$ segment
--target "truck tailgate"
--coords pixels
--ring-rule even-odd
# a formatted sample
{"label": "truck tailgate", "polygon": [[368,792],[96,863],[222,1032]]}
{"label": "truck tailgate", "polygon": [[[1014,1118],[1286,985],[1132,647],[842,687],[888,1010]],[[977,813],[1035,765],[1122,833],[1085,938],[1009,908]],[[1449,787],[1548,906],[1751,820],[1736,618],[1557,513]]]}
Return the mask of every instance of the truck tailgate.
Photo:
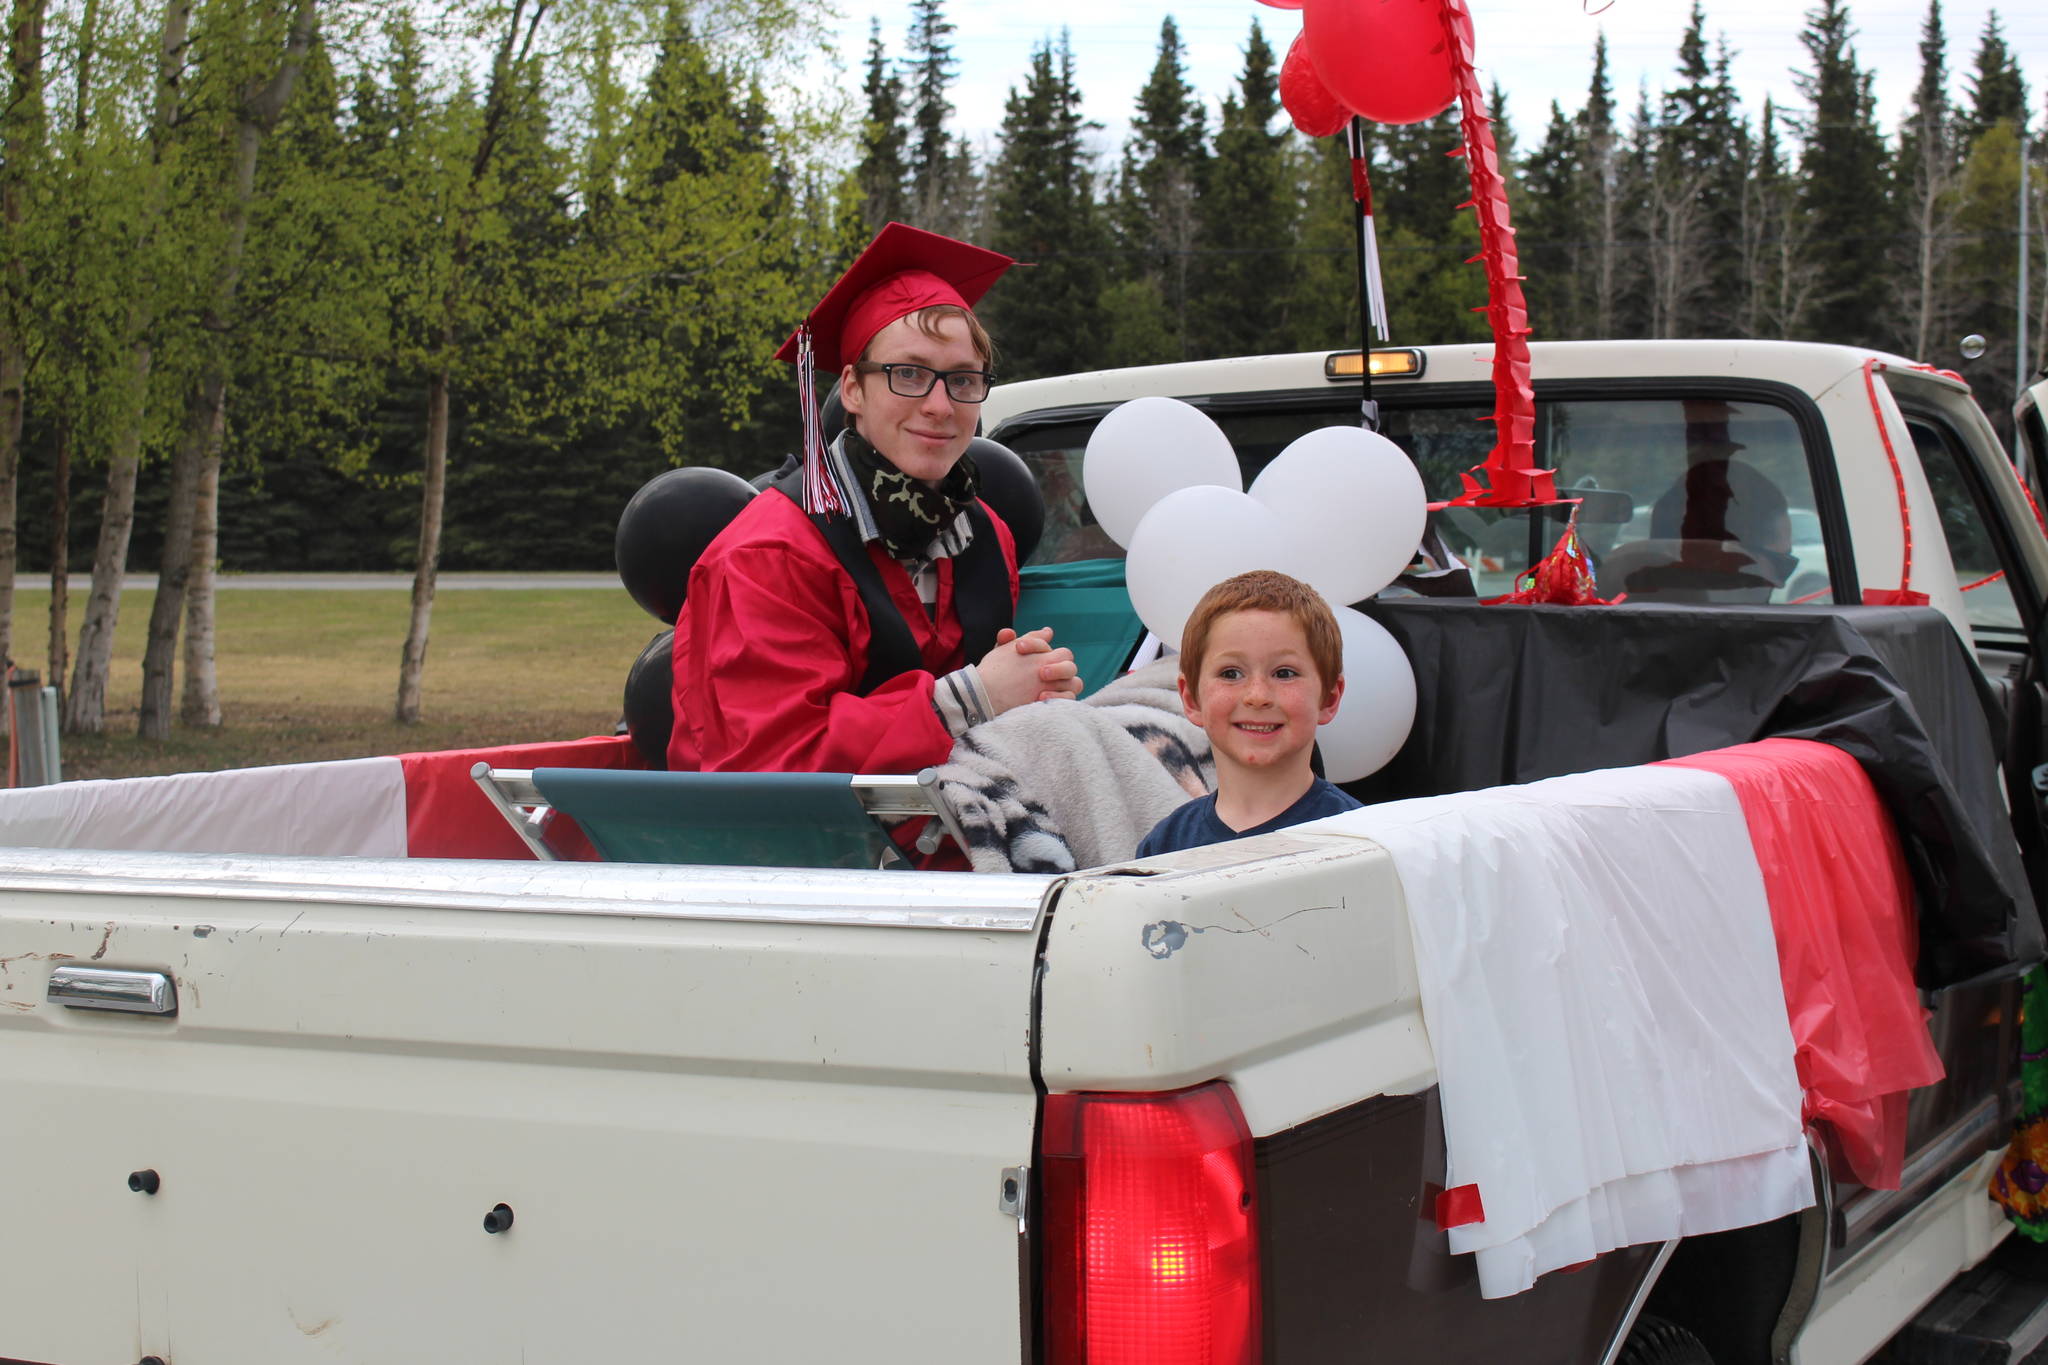
{"label": "truck tailgate", "polygon": [[[766,874],[677,869],[272,860],[7,853],[0,868],[0,1156],[12,1174],[0,1260],[0,1356],[66,1365],[157,1356],[214,1362],[817,1358],[1014,1361],[1020,1357],[1018,1225],[997,1207],[1003,1169],[1029,1161],[1035,1108],[1026,1037],[1041,878],[942,878],[958,890],[947,908],[910,913],[888,904],[892,874]],[[166,1018],[65,1007],[44,998],[51,971],[67,963],[168,974],[178,1010]],[[930,874],[919,878],[920,905],[940,904]],[[485,1217],[503,1204],[512,1225],[489,1233]],[[156,1172],[157,1193],[130,1189],[140,1171]]]}

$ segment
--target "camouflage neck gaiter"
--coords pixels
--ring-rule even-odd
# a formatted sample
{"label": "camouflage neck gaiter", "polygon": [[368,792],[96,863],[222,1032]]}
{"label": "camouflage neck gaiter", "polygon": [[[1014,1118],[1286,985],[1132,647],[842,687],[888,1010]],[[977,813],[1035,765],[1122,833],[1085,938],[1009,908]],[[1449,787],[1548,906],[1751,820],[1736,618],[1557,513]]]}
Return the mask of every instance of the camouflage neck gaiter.
{"label": "camouflage neck gaiter", "polygon": [[939,530],[975,502],[978,494],[978,474],[970,456],[962,455],[936,490],[898,470],[850,425],[843,434],[844,448],[849,463],[868,500],[882,542],[891,556],[901,559],[923,556]]}

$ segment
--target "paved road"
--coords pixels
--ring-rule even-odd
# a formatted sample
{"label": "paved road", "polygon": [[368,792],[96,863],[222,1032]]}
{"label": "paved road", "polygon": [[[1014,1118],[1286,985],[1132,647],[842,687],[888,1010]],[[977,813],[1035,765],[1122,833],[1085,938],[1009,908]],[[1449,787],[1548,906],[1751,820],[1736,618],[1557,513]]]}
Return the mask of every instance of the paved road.
{"label": "paved road", "polygon": [[[259,573],[220,575],[216,580],[219,590],[356,590],[411,591],[411,574],[355,573]],[[622,590],[615,573],[505,573],[443,573],[437,577],[437,591],[531,589],[587,589]],[[135,574],[124,577],[124,589],[154,590],[158,582],[154,574]],[[49,582],[47,575],[21,575],[16,578],[16,589],[47,589]],[[90,574],[72,574],[69,580],[72,595],[90,590]]]}

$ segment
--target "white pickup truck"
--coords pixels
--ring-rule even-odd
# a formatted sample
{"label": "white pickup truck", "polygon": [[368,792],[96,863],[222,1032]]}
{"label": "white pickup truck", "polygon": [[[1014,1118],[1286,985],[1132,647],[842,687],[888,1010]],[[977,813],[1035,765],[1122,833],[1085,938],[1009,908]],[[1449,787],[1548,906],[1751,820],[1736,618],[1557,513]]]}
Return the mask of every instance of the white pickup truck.
{"label": "white pickup truck", "polygon": [[[1946,658],[1905,679],[1975,827],[1920,834],[1922,973],[1947,1079],[1912,1096],[1901,1188],[1877,1191],[1819,1176],[1812,1209],[1754,1229],[1618,1249],[1512,1297],[1486,1299],[1432,1217],[1446,1166],[1436,1072],[1400,880],[1373,841],[1311,829],[1063,876],[678,866],[425,855],[488,850],[482,837],[422,838],[422,809],[462,809],[430,757],[7,793],[0,803],[0,1360],[51,1365],[520,1361],[1256,1362],[1854,1362],[1941,1330],[1921,1310],[1998,1246],[2009,1225],[1984,1193],[2017,1106],[2017,979],[2041,941],[2024,881],[2041,888],[2042,622],[2048,547],[1992,428],[1955,377],[1843,348],[1782,343],[1535,344],[1538,458],[1586,498],[1581,527],[1597,563],[1676,536],[1657,504],[1701,459],[1739,457],[1783,493],[1787,527],[1765,581],[1634,589],[1623,607],[1449,607],[1468,621],[1631,620],[1685,648],[1703,630],[1868,630]],[[1081,504],[1078,461],[1092,423],[1119,400],[1164,393],[1202,405],[1253,468],[1305,429],[1356,419],[1358,390],[1341,357],[1311,354],[1126,370],[1009,385],[989,398],[987,429],[1035,466],[1049,506],[1041,560],[1113,555]],[[1383,429],[1413,454],[1437,497],[1490,446],[1485,348],[1435,347],[1379,361]],[[1518,719],[1481,786],[1752,740],[1831,675],[1821,670],[1720,734],[1718,705],[1609,743],[1566,715],[1546,738]],[[1557,537],[1557,522],[1452,508],[1438,529],[1490,593]],[[1155,1126],[1151,1149],[1194,1175],[1129,1182],[1116,1136],[1076,1143],[1077,1109],[1122,1104]],[[1409,763],[1388,781],[1461,780],[1431,728],[1467,724],[1426,690]],[[2020,884],[2002,915],[1964,897],[1970,858]],[[2011,1360],[2048,1331],[2048,1315],[2002,1301]],[[1502,650],[1472,688],[1496,696],[1537,658]],[[1155,1248],[1137,1267],[1089,1251],[1098,1235]],[[1933,610],[1848,605],[1901,588]],[[1387,621],[1430,605],[1383,602]]]}

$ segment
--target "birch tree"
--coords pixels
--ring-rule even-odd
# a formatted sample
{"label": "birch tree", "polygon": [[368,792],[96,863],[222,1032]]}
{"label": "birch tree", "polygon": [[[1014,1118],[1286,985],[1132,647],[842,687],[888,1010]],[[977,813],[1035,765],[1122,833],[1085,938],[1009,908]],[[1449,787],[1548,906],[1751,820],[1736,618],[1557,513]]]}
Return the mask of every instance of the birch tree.
{"label": "birch tree", "polygon": [[495,180],[499,145],[515,101],[532,88],[536,38],[553,0],[515,0],[500,18],[480,126],[464,172],[452,188],[449,228],[439,299],[430,304],[431,313],[420,515],[408,629],[403,646],[394,715],[399,724],[415,724],[421,719],[424,672],[440,554],[447,479],[451,397],[465,314],[470,305],[468,267],[479,226],[487,211]]}
{"label": "birch tree", "polygon": [[[216,53],[231,69],[220,73],[231,100],[217,190],[220,218],[217,254],[201,323],[203,332],[219,339],[230,331],[242,277],[258,158],[264,140],[283,114],[314,38],[316,0],[273,1],[233,13],[253,22],[248,36],[226,31],[225,15]],[[194,571],[195,529],[205,529],[215,510],[201,514],[201,493],[211,499],[217,486],[230,360],[224,344],[203,347],[184,405],[184,425],[172,457],[162,560],[145,650],[139,732],[144,739],[162,741],[169,736],[173,669],[180,623]],[[219,724],[218,697],[207,676],[200,681],[201,699],[188,713],[198,724]],[[198,584],[200,600],[211,604],[210,540]],[[201,664],[210,676],[210,649]]]}
{"label": "birch tree", "polygon": [[[11,643],[13,597],[18,555],[16,516],[19,465],[36,299],[32,296],[29,236],[30,197],[45,151],[43,76],[45,0],[15,0],[10,15],[8,38],[8,102],[0,117],[0,233],[4,233],[4,247],[0,247],[0,656],[8,656]],[[0,713],[0,730],[5,728],[6,716]]]}
{"label": "birch tree", "polygon": [[133,157],[114,129],[105,137],[80,141],[75,163],[83,176],[88,166],[127,191],[121,197],[131,212],[94,214],[92,221],[115,240],[100,259],[141,268],[112,272],[123,296],[115,301],[113,362],[103,391],[107,474],[88,597],[64,712],[64,729],[73,734],[101,734],[123,575],[126,570],[145,435],[151,419],[148,391],[155,362],[159,296],[168,270],[156,271],[184,109],[184,83],[194,0],[168,0],[158,29],[141,154]]}
{"label": "birch tree", "polygon": [[53,205],[50,217],[63,219],[56,292],[45,312],[50,317],[51,349],[61,359],[75,359],[65,391],[56,406],[51,520],[49,528],[50,578],[47,681],[58,690],[61,715],[68,664],[68,639],[70,503],[74,448],[80,421],[76,376],[87,365],[86,318],[80,304],[80,261],[75,247],[85,228],[76,162],[85,145],[90,116],[99,34],[99,0],[85,0],[72,43],[71,113],[65,150],[71,173],[49,177],[62,205]]}
{"label": "birch tree", "polygon": [[[480,107],[461,100],[440,125],[420,181],[433,208],[418,218],[410,277],[423,282],[397,307],[412,335],[404,354],[425,378],[419,521],[410,610],[393,712],[402,725],[419,721],[450,474],[452,412],[462,386],[495,376],[508,407],[490,416],[500,434],[600,421],[636,402],[673,450],[695,404],[735,418],[759,388],[767,363],[760,340],[799,315],[791,285],[805,276],[788,244],[800,220],[789,202],[790,177],[770,155],[767,105],[752,83],[815,33],[796,5],[677,1],[644,11],[562,0],[511,0],[476,14],[493,56]],[[550,80],[574,80],[585,116],[605,104],[608,76],[575,64],[575,55],[603,50],[597,36],[613,23],[625,26],[620,41],[650,42],[659,52],[626,154],[595,161],[543,145]],[[573,226],[574,253],[559,225],[571,165],[582,159],[584,219]],[[551,71],[540,39],[545,29],[564,56]],[[837,244],[813,243],[813,261]]]}

